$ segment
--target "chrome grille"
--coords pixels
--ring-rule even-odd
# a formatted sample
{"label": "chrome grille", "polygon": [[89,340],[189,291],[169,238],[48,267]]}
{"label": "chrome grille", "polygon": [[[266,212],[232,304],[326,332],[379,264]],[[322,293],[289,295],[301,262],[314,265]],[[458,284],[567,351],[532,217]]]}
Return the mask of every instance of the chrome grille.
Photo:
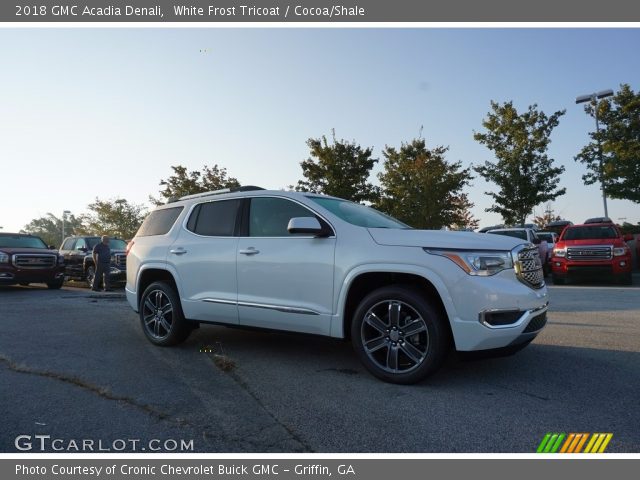
{"label": "chrome grille", "polygon": [[612,246],[581,246],[577,247],[567,247],[567,259],[577,261],[600,260],[610,260],[612,257]]}
{"label": "chrome grille", "polygon": [[534,244],[529,246],[526,246],[517,252],[517,258],[515,267],[516,275],[520,281],[535,289],[541,288],[545,285],[544,280],[544,275],[538,249]]}
{"label": "chrome grille", "polygon": [[113,259],[113,263],[119,268],[123,270],[126,269],[126,254],[121,253],[123,254],[114,254]]}
{"label": "chrome grille", "polygon": [[46,269],[53,268],[57,262],[57,256],[48,254],[17,254],[13,256],[13,263],[15,267],[23,269]]}

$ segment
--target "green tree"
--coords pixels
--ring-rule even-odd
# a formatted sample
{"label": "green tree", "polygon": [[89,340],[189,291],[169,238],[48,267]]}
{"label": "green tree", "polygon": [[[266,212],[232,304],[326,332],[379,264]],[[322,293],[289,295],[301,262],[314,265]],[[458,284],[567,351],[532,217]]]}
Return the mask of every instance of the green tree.
{"label": "green tree", "polygon": [[449,148],[440,146],[428,150],[424,139],[420,138],[407,143],[403,143],[398,151],[395,147],[386,146],[383,152],[385,159],[382,172],[378,175],[382,188],[381,196],[376,205],[380,210],[393,216],[413,227],[424,229],[439,229],[445,226],[464,224],[464,210],[470,208],[470,204],[462,192],[463,187],[472,179],[469,169],[463,169],[460,162],[451,163],[447,162],[444,155]]}
{"label": "green tree", "polygon": [[[57,217],[51,213],[47,213],[44,217],[37,218],[32,220],[21,230],[21,233],[29,233],[40,237],[49,245],[60,246],[63,239],[62,236],[63,225],[62,218]],[[64,223],[64,237],[84,233],[85,229],[82,217],[77,217],[73,215],[66,215]]]}
{"label": "green tree", "polygon": [[[600,125],[600,132],[590,132],[591,142],[582,149],[574,160],[584,163],[587,168],[587,173],[582,177],[587,185],[601,182],[598,140],[601,144],[603,163],[603,178],[605,185],[605,192],[609,197],[630,200],[636,203],[640,203],[640,92],[636,93],[626,84],[622,84],[619,91],[612,98],[603,100],[598,103],[598,118]],[[585,110],[589,115],[594,116],[596,107],[595,103],[585,105]]]}
{"label": "green tree", "polygon": [[97,197],[95,201],[87,207],[91,212],[83,217],[86,231],[91,234],[100,235],[107,235],[121,238],[126,240],[133,237],[143,221],[146,214],[146,210],[144,206],[140,205],[131,204],[126,200],[121,198],[110,200],[101,200]]}
{"label": "green tree", "polygon": [[563,219],[559,215],[555,215],[553,209],[551,208],[551,204],[547,204],[544,211],[542,215],[536,215],[534,211],[533,223],[540,229],[545,229],[549,223]]}
{"label": "green tree", "polygon": [[456,209],[457,220],[448,226],[454,230],[476,230],[479,226],[479,220],[472,214],[471,209],[475,205],[468,198],[467,193],[462,193],[453,199],[453,204]]}
{"label": "green tree", "polygon": [[167,180],[162,179],[159,184],[165,188],[159,193],[164,200],[151,197],[149,198],[152,203],[156,205],[160,205],[171,199],[176,199],[188,195],[227,188],[239,187],[241,185],[236,178],[229,177],[226,169],[215,164],[211,168],[205,165],[201,171],[196,170],[192,171],[188,171],[183,165],[171,166],[173,173]]}
{"label": "green tree", "polygon": [[551,132],[559,123],[559,119],[566,111],[558,111],[550,116],[538,110],[536,104],[529,106],[526,112],[519,114],[511,101],[501,104],[491,101],[491,110],[483,121],[486,132],[482,133],[474,132],[474,139],[494,152],[497,163],[487,162],[473,169],[487,181],[496,184],[498,191],[484,192],[493,198],[494,204],[485,211],[496,212],[502,216],[506,224],[524,224],[526,218],[538,204],[552,200],[564,194],[566,188],[557,188],[560,181],[560,176],[564,171],[564,167],[554,167],[554,160],[547,155]]}
{"label": "green tree", "polygon": [[378,190],[368,180],[372,169],[378,160],[371,158],[372,152],[371,148],[364,149],[356,143],[343,140],[336,140],[334,130],[332,142],[330,145],[324,135],[321,139],[309,138],[307,144],[310,149],[310,157],[300,163],[305,179],[297,182],[296,191],[305,191],[330,195],[358,202],[373,201],[377,198]]}

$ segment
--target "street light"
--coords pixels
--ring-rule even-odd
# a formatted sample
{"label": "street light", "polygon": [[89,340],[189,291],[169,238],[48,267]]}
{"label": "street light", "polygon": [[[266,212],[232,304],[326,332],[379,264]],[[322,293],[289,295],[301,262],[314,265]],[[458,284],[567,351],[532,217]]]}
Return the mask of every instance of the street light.
{"label": "street light", "polygon": [[595,104],[594,108],[595,116],[597,139],[599,162],[599,171],[603,201],[604,209],[604,216],[608,218],[608,212],[604,179],[603,162],[602,151],[599,133],[600,133],[598,116],[599,104],[597,100],[612,96],[614,94],[613,90],[610,89],[604,90],[590,94],[581,95],[576,98],[576,104],[584,103],[589,101]]}
{"label": "street light", "polygon": [[64,210],[62,214],[62,237],[61,246],[63,241],[64,243],[65,233],[65,223],[66,215],[70,214],[71,212],[68,210]]}

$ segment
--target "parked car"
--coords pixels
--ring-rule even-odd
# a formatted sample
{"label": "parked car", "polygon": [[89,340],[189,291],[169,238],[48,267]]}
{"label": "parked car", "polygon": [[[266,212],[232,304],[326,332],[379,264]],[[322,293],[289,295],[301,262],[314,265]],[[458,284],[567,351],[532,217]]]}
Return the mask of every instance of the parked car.
{"label": "parked car", "polygon": [[490,230],[486,233],[513,237],[521,239],[531,243],[537,246],[545,275],[550,274],[550,267],[548,262],[549,258],[549,250],[547,242],[538,236],[536,231],[531,228],[517,228],[506,228]]}
{"label": "parked car", "polygon": [[150,213],[131,242],[128,249],[126,297],[132,308],[138,312],[142,329],[148,340],[157,345],[172,345],[184,341],[196,325],[203,323],[293,331],[350,339],[362,363],[374,375],[391,383],[415,383],[436,371],[451,346],[460,351],[494,350],[511,353],[527,345],[545,327],[548,298],[537,248],[520,239],[463,232],[416,230],[371,208],[334,197],[298,192],[268,191],[252,187],[229,193],[214,192],[189,196],[160,207]]}
{"label": "parked car", "polygon": [[51,289],[59,289],[63,286],[65,268],[63,258],[52,247],[48,247],[41,238],[30,234],[12,233],[0,233],[0,285],[12,285],[19,284],[25,286],[31,283],[44,283]]}
{"label": "parked car", "polygon": [[504,228],[504,225],[496,225],[492,226],[488,226],[478,230],[477,233],[486,233],[490,230],[501,229],[499,228]]}
{"label": "parked car", "polygon": [[[68,280],[76,280],[84,282],[91,289],[95,275],[95,266],[92,255],[93,249],[102,239],[98,236],[71,236],[64,240],[59,252],[64,258],[66,269],[66,276]],[[110,241],[111,256],[110,277],[112,285],[119,284],[124,284],[126,281],[126,242],[121,239],[113,237]]]}
{"label": "parked car", "polygon": [[631,284],[632,280],[631,250],[625,242],[629,237],[622,234],[619,228],[611,222],[598,222],[586,224],[567,226],[553,249],[552,262],[552,272],[554,284],[563,284],[569,279],[590,277],[598,279],[608,280],[612,279],[624,284]]}
{"label": "parked car", "polygon": [[545,227],[545,230],[554,232],[560,235],[564,229],[568,226],[572,225],[574,224],[570,221],[566,220],[559,220],[551,222]]}

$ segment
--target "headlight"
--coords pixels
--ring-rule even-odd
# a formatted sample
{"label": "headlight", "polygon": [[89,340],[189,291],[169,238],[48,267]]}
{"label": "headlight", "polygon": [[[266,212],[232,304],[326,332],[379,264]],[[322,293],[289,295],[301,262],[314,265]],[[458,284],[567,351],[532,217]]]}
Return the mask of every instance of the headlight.
{"label": "headlight", "polygon": [[454,262],[468,274],[476,276],[488,276],[496,274],[504,270],[513,268],[513,262],[511,252],[507,251],[458,251],[442,250],[424,249],[428,253],[443,256]]}
{"label": "headlight", "polygon": [[616,256],[622,256],[626,254],[627,254],[627,247],[617,247],[613,248],[613,255]]}
{"label": "headlight", "polygon": [[7,263],[9,263],[9,256],[8,254],[4,252],[0,252],[0,264]]}
{"label": "headlight", "polygon": [[559,257],[566,257],[566,248],[554,248],[553,251],[553,255]]}

